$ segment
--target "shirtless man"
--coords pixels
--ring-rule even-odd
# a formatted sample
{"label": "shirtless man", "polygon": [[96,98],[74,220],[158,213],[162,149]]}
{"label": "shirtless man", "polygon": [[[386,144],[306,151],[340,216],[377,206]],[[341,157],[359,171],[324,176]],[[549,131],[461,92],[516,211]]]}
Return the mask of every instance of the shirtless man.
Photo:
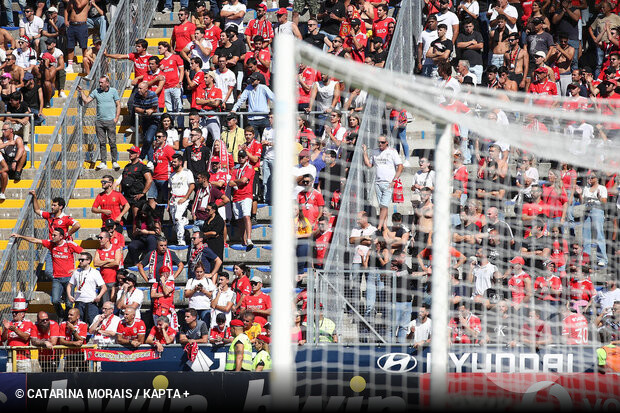
{"label": "shirtless man", "polygon": [[572,74],[571,65],[576,49],[568,44],[568,36],[564,33],[559,34],[559,42],[555,45],[551,46],[547,55],[547,61],[550,65],[554,65],[558,67],[560,76],[559,82],[560,84],[560,95],[565,96],[567,95],[567,87],[572,81]]}
{"label": "shirtless man", "polygon": [[93,38],[93,46],[85,51],[84,50],[83,61],[84,71],[86,75],[88,75],[94,63],[98,53],[101,47],[102,43],[101,39],[96,35]]}
{"label": "shirtless man", "polygon": [[498,23],[496,28],[490,32],[490,41],[493,55],[492,57],[491,64],[499,68],[504,65],[504,56],[510,48],[510,45],[508,39],[510,33],[506,25],[506,19],[502,14],[497,17]]}
{"label": "shirtless man", "polygon": [[433,228],[433,204],[431,200],[431,189],[425,186],[420,192],[421,199],[419,207],[413,210],[418,218],[417,230],[421,233],[422,237],[418,239],[423,243],[421,244],[427,246],[429,243]]}
{"label": "shirtless man", "polygon": [[4,73],[10,73],[12,81],[18,89],[24,85],[23,78],[25,72],[23,68],[19,67],[16,63],[16,56],[10,53],[7,57],[4,68]]}
{"label": "shirtless man", "polygon": [[83,53],[87,49],[88,31],[87,20],[88,16],[88,12],[91,6],[89,0],[69,0],[66,5],[64,12],[64,16],[66,28],[67,42],[67,73],[73,73],[74,50],[77,42]]}
{"label": "shirtless man", "polygon": [[498,69],[498,82],[497,87],[504,90],[509,91],[518,91],[518,87],[517,83],[509,78],[509,70],[503,66]]}
{"label": "shirtless man", "polygon": [[508,51],[504,54],[504,64],[509,70],[509,78],[517,83],[520,90],[525,90],[526,84],[526,74],[528,73],[529,63],[529,56],[526,50],[520,47],[519,42],[519,37],[518,33],[511,33],[508,38],[510,47]]}
{"label": "shirtless man", "polygon": [[0,28],[0,48],[5,49],[3,50],[7,51],[9,47],[9,44],[12,48],[16,42],[16,41],[12,36],[9,31],[3,28]]}

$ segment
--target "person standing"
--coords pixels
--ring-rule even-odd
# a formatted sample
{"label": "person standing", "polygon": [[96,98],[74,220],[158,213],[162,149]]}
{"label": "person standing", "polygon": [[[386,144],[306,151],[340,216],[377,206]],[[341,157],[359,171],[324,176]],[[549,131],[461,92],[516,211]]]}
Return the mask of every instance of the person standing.
{"label": "person standing", "polygon": [[106,143],[109,143],[113,164],[113,168],[117,171],[121,169],[118,163],[118,154],[116,142],[116,128],[120,115],[120,97],[118,91],[114,88],[110,87],[110,79],[106,76],[102,76],[99,80],[99,88],[92,92],[87,96],[82,88],[78,86],[84,106],[95,100],[97,104],[97,117],[95,127],[100,149],[99,159],[100,163],[96,166],[96,170],[107,169],[107,152]]}
{"label": "person standing", "polygon": [[[142,147],[140,154],[140,159],[152,159],[152,144],[157,131],[160,119],[158,109],[161,100],[156,91],[149,89],[149,84],[146,80],[139,83],[137,87],[137,92],[134,96],[133,103],[133,111],[140,115],[139,124],[142,131]],[[158,74],[154,79],[155,82],[163,83],[162,82]]]}
{"label": "person standing", "polygon": [[257,351],[256,355],[253,360],[252,365],[252,371],[268,371],[272,369],[272,364],[271,357],[269,351],[269,345],[271,341],[270,337],[263,334],[261,334],[256,337],[255,346]]}
{"label": "person standing", "polygon": [[244,326],[241,320],[236,319],[231,321],[231,333],[233,337],[233,340],[229,348],[226,359],[225,371],[252,371],[252,344],[247,336],[243,331]]}
{"label": "person standing", "polygon": [[175,53],[178,54],[192,41],[196,30],[196,25],[190,21],[190,13],[187,7],[183,7],[178,11],[179,24],[175,25],[170,41],[170,45],[174,48]]}
{"label": "person standing", "polygon": [[233,191],[233,211],[235,219],[239,221],[242,232],[242,241],[248,252],[255,247],[251,239],[251,232],[252,228],[251,217],[251,212],[253,196],[253,184],[255,177],[255,171],[249,163],[249,158],[246,151],[241,150],[237,153],[239,162],[235,167],[232,174],[232,179],[228,182]]}
{"label": "person standing", "polygon": [[250,280],[250,284],[252,289],[252,294],[244,296],[244,297],[239,306],[242,311],[250,310],[251,312],[255,314],[255,321],[263,326],[267,323],[271,314],[272,306],[270,296],[261,291],[263,283],[261,278],[257,276],[253,276]]}
{"label": "person standing", "polygon": [[214,297],[211,301],[211,306],[212,310],[211,315],[211,327],[215,327],[218,314],[224,314],[226,317],[226,325],[230,325],[232,314],[232,309],[235,302],[236,293],[229,287],[229,274],[223,270],[218,276],[218,286],[215,291]]}
{"label": "person standing", "polygon": [[[51,299],[56,311],[59,320],[66,318],[66,309],[70,308],[72,304],[66,294],[66,288],[70,280],[70,276],[74,269],[74,253],[82,253],[83,249],[72,241],[66,240],[65,233],[62,228],[55,228],[52,233],[51,240],[44,240],[22,235],[15,233],[11,234],[12,238],[22,239],[31,243],[41,245],[49,250],[52,258],[53,275]],[[65,295],[65,309],[62,308],[61,301],[63,295]]]}
{"label": "person standing", "polygon": [[[595,172],[591,172],[588,177],[588,185],[583,187],[576,187],[576,194],[580,199],[581,203],[585,205],[584,221],[583,228],[583,248],[584,252],[591,254],[592,247],[595,246],[595,254],[589,256],[594,257],[598,257],[597,264],[599,268],[606,268],[608,261],[604,226],[605,218],[605,207],[608,196],[607,188],[599,183],[599,177]],[[595,238],[591,235],[596,233]]]}
{"label": "person standing", "polygon": [[189,204],[189,198],[195,188],[194,177],[192,172],[183,168],[183,156],[179,154],[175,154],[172,158],[172,173],[169,180],[170,192],[169,210],[177,236],[177,246],[186,246],[184,235],[185,235],[185,227],[189,222],[185,215]]}
{"label": "person standing", "polygon": [[388,140],[384,135],[378,138],[379,148],[375,149],[369,158],[367,148],[365,144],[362,145],[364,160],[364,164],[369,168],[376,167],[375,184],[375,190],[380,209],[378,229],[381,231],[387,227],[387,220],[388,208],[392,201],[392,197],[395,181],[399,179],[403,169],[403,164],[401,158],[395,149],[389,147]]}
{"label": "person standing", "polygon": [[231,201],[227,196],[214,185],[209,182],[209,174],[205,172],[198,173],[196,180],[198,184],[196,190],[191,212],[194,220],[193,232],[199,231],[209,217],[207,210],[209,204],[214,203],[218,203],[222,206],[227,204]]}
{"label": "person standing", "polygon": [[[108,290],[104,292],[102,301],[106,301],[110,299],[111,289],[116,280],[117,273],[122,263],[123,258],[122,251],[122,247],[113,245],[111,235],[108,231],[102,231],[97,237],[99,241],[100,248],[96,251],[93,263],[95,267],[100,269],[100,273]],[[87,321],[85,317],[86,322],[92,323],[92,319],[90,317]]]}
{"label": "person standing", "polygon": [[171,276],[172,268],[165,266],[160,267],[158,276],[151,287],[150,293],[152,304],[152,315],[154,324],[157,324],[158,318],[164,316],[168,317],[173,320],[170,324],[173,329],[178,330],[178,323],[174,306],[174,299],[175,285],[174,278]]}
{"label": "person standing", "polygon": [[218,212],[218,207],[216,203],[209,203],[205,209],[206,217],[202,226],[201,229],[204,234],[207,246],[222,260],[224,256],[224,246],[226,239],[226,225],[224,219]]}
{"label": "person standing", "polygon": [[189,253],[187,257],[188,274],[188,278],[193,278],[195,269],[199,263],[203,265],[203,270],[207,273],[207,277],[211,279],[214,284],[216,281],[216,276],[222,264],[222,260],[204,243],[204,234],[199,231],[195,231],[192,235],[192,245]]}
{"label": "person standing", "polygon": [[[163,266],[173,269],[173,266],[177,266],[177,270],[174,276],[175,280],[183,270],[184,265],[175,253],[168,248],[168,241],[162,236],[157,239],[157,244],[156,249],[149,254],[145,255],[144,259],[138,263],[138,271],[147,283],[151,283],[155,282],[156,277],[159,273],[159,269]],[[147,274],[144,267],[148,265],[149,269],[149,273]]]}
{"label": "person standing", "polygon": [[149,190],[152,183],[152,176],[151,172],[144,163],[140,162],[140,150],[137,146],[133,146],[127,150],[129,153],[129,162],[124,168],[121,177],[121,183],[122,193],[128,201],[132,210],[132,216],[136,217],[140,208],[146,203]]}
{"label": "person standing", "polygon": [[103,191],[98,194],[91,209],[91,212],[97,214],[101,214],[102,223],[104,224],[111,218],[116,224],[123,224],[122,219],[125,214],[129,212],[130,206],[126,198],[119,192],[113,189],[114,183],[114,178],[110,175],[104,175],[101,180],[101,184]]}
{"label": "person standing", "polygon": [[[82,252],[79,257],[79,262],[78,267],[73,273],[66,288],[66,292],[70,302],[74,303],[79,312],[82,319],[89,324],[93,322],[95,317],[99,312],[97,305],[102,299],[108,289],[100,272],[90,266],[92,259],[92,255],[87,252]],[[74,295],[71,291],[75,288]],[[116,277],[116,273],[114,273],[114,278]]]}
{"label": "person standing", "polygon": [[205,268],[202,262],[199,262],[194,266],[193,271],[194,277],[188,279],[184,291],[184,297],[188,299],[188,307],[194,309],[198,312],[199,318],[209,326],[211,325],[211,300],[213,297],[216,287],[211,277],[206,276]]}
{"label": "person standing", "polygon": [[78,44],[83,53],[87,49],[88,33],[88,24],[87,26],[88,13],[91,7],[90,0],[67,0],[64,12],[64,19],[66,28],[67,44],[67,56],[68,62],[66,72],[73,73],[73,67],[76,43]]}
{"label": "person standing", "polygon": [[[168,42],[162,41],[158,43],[158,53],[164,56],[160,62],[160,70],[165,78],[164,88],[165,98],[165,107],[168,112],[178,112],[183,109],[182,98],[182,81],[185,76],[184,64],[182,58],[178,55],[172,53],[172,48]],[[179,127],[182,127],[182,116],[177,119]]]}
{"label": "person standing", "polygon": [[247,100],[247,108],[248,112],[258,112],[262,114],[252,115],[251,113],[248,117],[248,121],[257,131],[259,135],[262,135],[263,130],[270,125],[266,114],[270,112],[269,101],[273,101],[275,96],[271,90],[265,84],[265,78],[260,72],[253,72],[248,79],[249,83],[233,106],[231,113],[235,113]]}

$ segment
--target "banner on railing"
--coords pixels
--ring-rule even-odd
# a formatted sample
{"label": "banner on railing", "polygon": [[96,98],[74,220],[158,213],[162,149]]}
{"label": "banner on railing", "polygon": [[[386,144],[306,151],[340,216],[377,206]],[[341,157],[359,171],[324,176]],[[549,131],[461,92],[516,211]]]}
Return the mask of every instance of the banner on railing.
{"label": "banner on railing", "polygon": [[140,349],[132,351],[113,350],[103,349],[87,349],[84,350],[87,360],[91,361],[108,362],[138,362],[158,359],[160,358],[160,354],[150,349],[146,349],[142,350]]}

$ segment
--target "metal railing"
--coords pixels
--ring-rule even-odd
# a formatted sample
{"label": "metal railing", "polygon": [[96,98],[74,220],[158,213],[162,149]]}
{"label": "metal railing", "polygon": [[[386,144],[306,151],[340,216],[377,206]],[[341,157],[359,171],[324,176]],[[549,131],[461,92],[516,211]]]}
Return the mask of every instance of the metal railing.
{"label": "metal railing", "polygon": [[[52,198],[59,197],[69,200],[77,180],[82,172],[85,155],[99,156],[95,132],[96,109],[93,103],[84,106],[77,90],[78,85],[85,89],[94,89],[100,76],[107,75],[110,79],[112,86],[122,93],[129,82],[133,66],[132,61],[105,59],[103,53],[99,53],[88,77],[77,77],[72,86],[45,153],[43,155],[31,188],[36,191],[38,199],[45,203],[44,207],[49,207]],[[27,300],[32,298],[37,279],[35,270],[48,251],[40,246],[21,240],[10,239],[0,261],[0,317],[9,310],[11,301],[18,291],[23,291]],[[121,0],[102,45],[102,50],[109,50],[115,53],[125,54],[132,51],[136,40],[145,36],[153,18],[156,7],[156,0]],[[31,206],[32,196],[28,194],[16,222],[13,232],[38,238],[47,238],[47,223],[37,218]]]}
{"label": "metal railing", "polygon": [[85,349],[96,349],[98,345],[85,345],[78,348],[58,345],[50,349],[32,346],[16,347],[10,347],[11,367],[13,372],[39,373],[74,372],[95,372],[99,370],[99,363],[92,361],[86,359]]}

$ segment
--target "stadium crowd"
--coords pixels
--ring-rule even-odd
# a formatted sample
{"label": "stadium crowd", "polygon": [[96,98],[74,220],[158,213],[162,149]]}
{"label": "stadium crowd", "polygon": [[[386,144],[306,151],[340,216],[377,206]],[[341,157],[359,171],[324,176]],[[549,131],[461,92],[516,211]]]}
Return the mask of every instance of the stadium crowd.
{"label": "stadium crowd", "polygon": [[[91,58],[102,52],[107,59],[128,59],[134,63],[133,91],[127,106],[130,126],[137,113],[139,144],[129,149],[129,162],[119,174],[105,172],[92,212],[101,215],[100,247],[91,255],[70,238],[81,227],[78,221],[63,213],[67,200],[53,198],[49,212],[41,210],[35,195],[33,208],[49,225],[49,240],[13,235],[51,250],[45,268],[53,278],[52,301],[63,330],[40,328],[50,322],[48,313],[39,313],[37,325],[24,321],[21,310],[3,327],[3,338],[15,343],[42,345],[57,336],[67,345],[83,345],[88,338],[101,345],[116,343],[134,347],[147,342],[161,351],[166,344],[231,343],[242,331],[251,343],[268,344],[271,302],[260,278],[243,262],[235,262],[232,274],[224,270],[224,249],[239,241],[246,252],[256,248],[251,236],[260,204],[271,204],[273,177],[272,44],[275,37],[287,32],[329,53],[361,63],[384,67],[397,25],[385,1],[295,1],[291,21],[287,8],[277,8],[274,22],[267,17],[267,4],[256,5],[256,18],[245,23],[246,5],[238,0],[183,3],[170,41],[159,41],[157,55],[148,54],[148,41],[137,38],[134,52],[125,55],[99,50],[100,42],[94,35]],[[603,342],[619,340],[620,293],[615,284],[618,274],[618,177],[559,164],[538,168],[547,162],[498,142],[478,141],[457,130],[454,154],[452,280],[454,315],[450,325],[453,343],[545,345],[551,343],[583,344],[600,336]],[[417,73],[436,78],[441,86],[459,92],[463,84],[539,94],[571,95],[577,108],[598,104],[618,113],[616,88],[620,79],[619,4],[608,0],[476,1],[424,0],[425,29],[418,40]],[[385,135],[376,138],[377,148],[362,148],[364,166],[375,169],[373,186],[379,209],[360,212],[350,239],[349,260],[353,274],[347,287],[350,303],[373,323],[376,313],[386,310],[392,288],[396,290],[397,321],[392,336],[420,347],[430,343],[430,285],[432,248],[434,175],[432,153],[421,153],[407,144],[408,112],[394,108],[389,113]],[[299,65],[299,84],[295,220],[298,294],[292,340],[305,344],[308,270],[324,268],[368,95],[306,65]],[[2,78],[8,78],[9,105],[19,89],[21,101],[27,77],[41,92],[39,114],[65,73],[73,69],[75,43],[82,48],[84,73],[91,67],[82,31],[94,7],[103,13],[99,23],[100,37],[114,9],[96,6],[105,2],[70,0],[51,7],[38,1],[35,14],[48,16],[39,32],[19,37],[20,48],[8,56]],[[95,91],[81,91],[83,104],[97,104],[97,136],[102,151],[96,170],[108,170],[106,144],[110,146],[113,171],[120,171],[115,128],[121,121],[121,95],[104,75]],[[617,138],[617,129],[585,124],[575,128],[592,140]],[[338,342],[336,325],[320,309],[319,341]],[[415,154],[420,162],[411,188],[403,188],[399,178]],[[413,203],[413,214],[388,213],[405,191]],[[177,311],[177,279],[184,271],[189,276],[181,294],[188,300],[188,309]],[[27,51],[38,63],[25,67],[10,61]],[[598,292],[589,277],[595,271],[604,274],[606,286]],[[507,116],[500,110],[488,113],[502,123]],[[146,292],[150,295],[151,309],[142,312]],[[308,9],[311,18],[302,24],[298,17]],[[176,252],[187,250],[187,258],[181,261]],[[49,46],[39,62],[42,42]],[[69,24],[62,28],[61,8]],[[469,111],[464,104],[454,110]]]}

